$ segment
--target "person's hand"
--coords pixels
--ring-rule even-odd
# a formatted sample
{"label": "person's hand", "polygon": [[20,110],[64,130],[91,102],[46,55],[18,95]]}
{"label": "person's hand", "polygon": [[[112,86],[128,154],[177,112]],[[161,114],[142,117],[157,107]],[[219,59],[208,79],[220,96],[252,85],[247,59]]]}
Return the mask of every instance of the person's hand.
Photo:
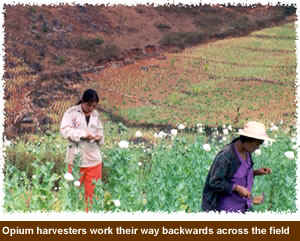
{"label": "person's hand", "polygon": [[251,191],[250,193],[248,189],[244,187],[239,185],[235,185],[234,190],[235,191],[242,197],[249,198],[251,197]]}
{"label": "person's hand", "polygon": [[264,192],[262,195],[256,196],[252,198],[252,203],[256,205],[262,204],[264,201]]}
{"label": "person's hand", "polygon": [[271,168],[260,168],[256,170],[255,170],[254,174],[257,175],[265,175],[273,173],[272,172]]}
{"label": "person's hand", "polygon": [[94,140],[98,142],[99,141],[103,138],[102,137],[101,135],[96,135],[95,137],[94,135]]}
{"label": "person's hand", "polygon": [[88,133],[87,134],[83,139],[82,137],[82,139],[90,141],[94,139],[94,136],[92,134]]}

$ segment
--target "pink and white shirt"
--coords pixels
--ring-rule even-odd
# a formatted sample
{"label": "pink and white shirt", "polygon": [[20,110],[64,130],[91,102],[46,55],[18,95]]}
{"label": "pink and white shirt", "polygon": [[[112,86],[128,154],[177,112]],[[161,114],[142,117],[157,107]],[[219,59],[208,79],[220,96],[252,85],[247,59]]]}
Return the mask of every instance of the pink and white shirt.
{"label": "pink and white shirt", "polygon": [[[72,164],[73,161],[77,153],[79,153],[81,157],[80,167],[89,167],[97,165],[102,162],[102,158],[99,146],[104,144],[104,135],[103,126],[100,120],[98,111],[94,110],[91,112],[89,123],[87,124],[85,115],[82,109],[80,104],[75,106],[71,107],[65,112],[60,125],[60,131],[63,137],[69,140],[69,145],[67,150],[65,162]],[[103,138],[98,142],[90,141],[81,139],[87,136],[87,132],[95,136],[99,135]]]}

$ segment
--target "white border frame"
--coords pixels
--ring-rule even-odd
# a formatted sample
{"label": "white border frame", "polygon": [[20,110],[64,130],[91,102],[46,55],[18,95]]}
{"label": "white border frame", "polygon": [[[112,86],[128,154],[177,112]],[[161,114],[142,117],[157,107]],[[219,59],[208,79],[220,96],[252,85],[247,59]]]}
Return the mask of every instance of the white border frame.
{"label": "white border frame", "polygon": [[[82,213],[78,212],[74,213],[26,213],[14,213],[10,214],[3,211],[3,199],[4,195],[3,186],[3,157],[2,150],[3,142],[1,137],[0,139],[0,221],[80,221],[163,221],[250,221],[300,221],[300,208],[299,204],[300,200],[299,186],[300,182],[300,174],[297,175],[297,207],[298,211],[295,213],[257,213],[237,214],[228,214],[208,213],[188,214],[184,212],[174,213],[170,214],[158,212],[154,213],[148,212],[126,213],[125,212],[115,213]],[[264,5],[269,4],[276,5],[279,0],[263,1],[218,1],[184,0],[180,1],[176,0],[161,1],[157,0],[111,0],[95,1],[91,0],[79,1],[73,1],[69,0],[61,1],[48,0],[30,1],[23,0],[17,1],[5,0],[5,4],[9,4],[13,5],[20,4],[43,5],[41,4],[56,5],[61,3],[72,4],[107,4],[111,5],[116,4],[132,5],[141,4],[154,3],[155,5],[168,3],[173,4],[197,4],[201,3],[214,4],[220,3],[245,4],[253,4],[260,3]],[[0,23],[1,27],[1,32],[0,45],[2,48],[0,59],[0,71],[1,77],[0,82],[2,87],[4,84],[3,78],[4,68],[4,30],[3,26],[4,22],[4,3],[1,1],[0,5],[1,9]],[[300,47],[299,38],[299,17],[300,11],[296,1],[280,1],[281,4],[296,4],[297,10],[297,38],[296,43],[297,63],[299,62],[299,51]],[[296,92],[297,108],[297,117],[299,116],[299,107],[300,95],[298,86],[299,84],[299,74],[300,66],[297,64],[297,73],[296,82],[297,88]],[[2,114],[4,110],[4,102],[3,100],[4,92],[3,88],[0,88],[0,109]],[[4,127],[4,115],[0,115],[0,132],[2,137]],[[297,128],[297,142],[300,145],[300,128]],[[300,119],[297,118],[297,126],[300,127]],[[297,158],[297,167],[299,167],[299,155]]]}

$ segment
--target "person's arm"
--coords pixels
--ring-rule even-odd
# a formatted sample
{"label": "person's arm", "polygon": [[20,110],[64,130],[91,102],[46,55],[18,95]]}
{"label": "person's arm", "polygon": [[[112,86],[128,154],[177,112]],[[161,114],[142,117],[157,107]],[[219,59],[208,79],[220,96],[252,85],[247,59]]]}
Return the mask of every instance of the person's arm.
{"label": "person's arm", "polygon": [[208,182],[209,187],[215,191],[216,192],[222,192],[230,194],[233,190],[233,183],[229,180],[227,176],[226,176],[231,165],[230,166],[229,160],[222,154],[217,156],[213,164],[212,165]]}
{"label": "person's arm", "polygon": [[261,168],[254,170],[253,173],[254,176],[263,175],[271,174],[272,172],[271,168]]}
{"label": "person's arm", "polygon": [[99,117],[99,114],[97,114],[97,118],[96,123],[97,125],[94,139],[99,145],[103,145],[104,143],[104,129],[101,121]]}
{"label": "person's arm", "polygon": [[237,192],[240,196],[249,198],[251,197],[251,193],[245,187],[235,184],[232,183],[226,175],[231,167],[230,162],[224,155],[219,155],[221,156],[217,156],[211,170],[211,174],[209,180],[209,186],[217,192],[230,194],[233,192]]}
{"label": "person's arm", "polygon": [[241,197],[251,198],[251,192],[248,192],[250,191],[246,188],[242,186],[238,185],[234,185],[233,190],[234,191],[238,193]]}
{"label": "person's arm", "polygon": [[87,130],[89,135],[93,136],[92,137],[91,142],[96,142],[100,145],[103,145],[104,143],[104,133],[103,126],[100,120],[98,112],[94,113],[93,112],[93,117],[91,125]]}

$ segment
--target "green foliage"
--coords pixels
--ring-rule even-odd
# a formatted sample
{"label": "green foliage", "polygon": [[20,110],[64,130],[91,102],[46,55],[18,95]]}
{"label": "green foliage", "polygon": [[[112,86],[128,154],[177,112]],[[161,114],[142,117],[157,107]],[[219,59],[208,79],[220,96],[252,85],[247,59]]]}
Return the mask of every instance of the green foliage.
{"label": "green foliage", "polygon": [[152,153],[152,161],[145,167],[148,174],[146,177],[145,183],[147,203],[146,209],[152,211],[161,211],[172,212],[176,211],[199,212],[202,196],[202,188],[207,174],[208,166],[213,159],[213,153],[208,153],[202,149],[203,140],[199,139],[194,143],[188,145],[184,139],[176,139],[171,147],[161,145],[156,151]]}
{"label": "green foliage", "polygon": [[[128,148],[123,149],[117,146],[107,147],[102,148],[105,168],[108,174],[107,180],[95,182],[95,193],[92,206],[90,211],[94,212],[105,211],[151,211],[155,212],[159,211],[170,212],[182,211],[189,212],[200,212],[203,186],[212,161],[219,150],[233,138],[231,133],[222,137],[222,130],[213,130],[212,136],[208,139],[205,135],[197,134],[195,138],[191,138],[181,130],[176,138],[164,139],[156,142],[155,146],[147,146],[130,143]],[[4,187],[4,209],[10,212],[17,211],[25,212],[30,211],[85,211],[84,186],[75,186],[73,181],[78,181],[80,177],[79,171],[80,155],[75,158],[72,173],[74,180],[68,182],[62,174],[56,174],[54,167],[54,162],[46,161],[41,161],[39,153],[41,149],[37,146],[34,151],[36,158],[31,162],[26,162],[27,166],[31,166],[33,174],[30,178],[25,171],[29,168],[18,169],[6,156]],[[252,193],[253,197],[264,193],[265,197],[264,203],[254,207],[254,211],[296,212],[296,157],[290,160],[285,156],[285,152],[290,151],[295,154],[295,142],[291,141],[291,136],[282,131],[276,131],[268,134],[277,140],[271,145],[261,147],[261,155],[253,154],[254,164],[254,169],[262,167],[272,167],[272,174],[255,178]],[[202,147],[206,142],[210,144],[211,150],[207,151]],[[66,173],[68,167],[64,164],[59,173]],[[17,143],[10,148],[19,148]],[[33,148],[28,143],[24,148]],[[294,136],[295,130],[290,130]]]}
{"label": "green foliage", "polygon": [[297,171],[296,162],[296,158],[291,160],[287,158],[284,154],[287,151],[291,151],[297,156],[295,151],[293,147],[293,142],[284,134],[280,134],[277,138],[275,143],[271,146],[266,147],[262,147],[262,154],[259,156],[254,156],[255,168],[262,167],[272,167],[272,174],[262,177],[259,176],[255,178],[254,192],[258,194],[265,193],[265,201],[262,205],[254,206],[254,211],[270,211],[281,212],[285,211],[294,212],[296,211],[296,169]]}
{"label": "green foliage", "polygon": [[64,56],[59,56],[55,59],[55,63],[58,65],[62,65],[65,64],[66,61]]}
{"label": "green foliage", "polygon": [[55,163],[47,162],[43,164],[37,159],[32,163],[34,176],[33,174],[30,180],[24,171],[21,171],[12,165],[6,165],[5,172],[5,182],[4,189],[6,194],[5,197],[5,202],[4,206],[7,211],[49,211],[54,209],[54,205],[56,201],[55,194],[52,190],[54,186],[54,184],[58,179],[58,175],[52,172]]}
{"label": "green foliage", "polygon": [[143,183],[140,179],[140,172],[138,164],[138,158],[140,154],[138,150],[132,149],[134,150],[121,149],[109,150],[106,154],[108,156],[106,166],[109,170],[109,174],[107,188],[110,192],[113,199],[120,200],[121,204],[119,208],[122,210],[135,211],[141,210],[142,194],[142,187]]}
{"label": "green foliage", "polygon": [[13,165],[5,165],[4,176],[5,174],[4,185],[4,190],[5,194],[4,199],[4,209],[8,211],[9,212],[24,211],[28,210],[29,204],[28,206],[29,195],[28,190],[30,187],[30,181],[25,173],[20,171]]}
{"label": "green foliage", "polygon": [[54,192],[51,189],[54,188],[54,184],[58,179],[58,175],[52,172],[53,166],[54,168],[54,163],[48,161],[41,166],[41,161],[37,160],[32,164],[34,169],[33,171],[34,175],[32,176],[30,192],[31,193],[31,197],[29,205],[29,210],[36,211],[52,211],[56,200]]}
{"label": "green foliage", "polygon": [[185,97],[186,96],[180,93],[173,93],[169,95],[167,99],[168,102],[172,105],[180,105],[182,101]]}
{"label": "green foliage", "polygon": [[[63,178],[60,180],[60,184],[61,188],[59,192],[59,198],[62,202],[60,209],[62,210],[71,211],[82,211],[85,209],[86,205],[84,198],[84,187],[81,185],[78,187],[74,185],[74,182],[79,181],[81,175],[80,174],[80,155],[77,155],[74,160],[72,167],[72,175],[74,179],[73,181],[68,181]],[[69,172],[66,164],[65,173]]]}
{"label": "green foliage", "polygon": [[128,130],[128,128],[121,122],[119,122],[118,125],[118,129],[119,133],[122,133],[120,134],[127,132]]}
{"label": "green foliage", "polygon": [[29,178],[31,178],[33,174],[34,170],[33,165],[28,165],[38,159],[41,164],[48,162],[54,163],[53,171],[58,175],[62,174],[64,166],[65,152],[67,143],[65,142],[59,134],[50,133],[50,134],[42,136],[33,136],[27,141],[22,140],[18,140],[14,146],[10,146],[6,148],[5,152],[6,158],[6,165],[13,165],[18,169],[24,171]]}

